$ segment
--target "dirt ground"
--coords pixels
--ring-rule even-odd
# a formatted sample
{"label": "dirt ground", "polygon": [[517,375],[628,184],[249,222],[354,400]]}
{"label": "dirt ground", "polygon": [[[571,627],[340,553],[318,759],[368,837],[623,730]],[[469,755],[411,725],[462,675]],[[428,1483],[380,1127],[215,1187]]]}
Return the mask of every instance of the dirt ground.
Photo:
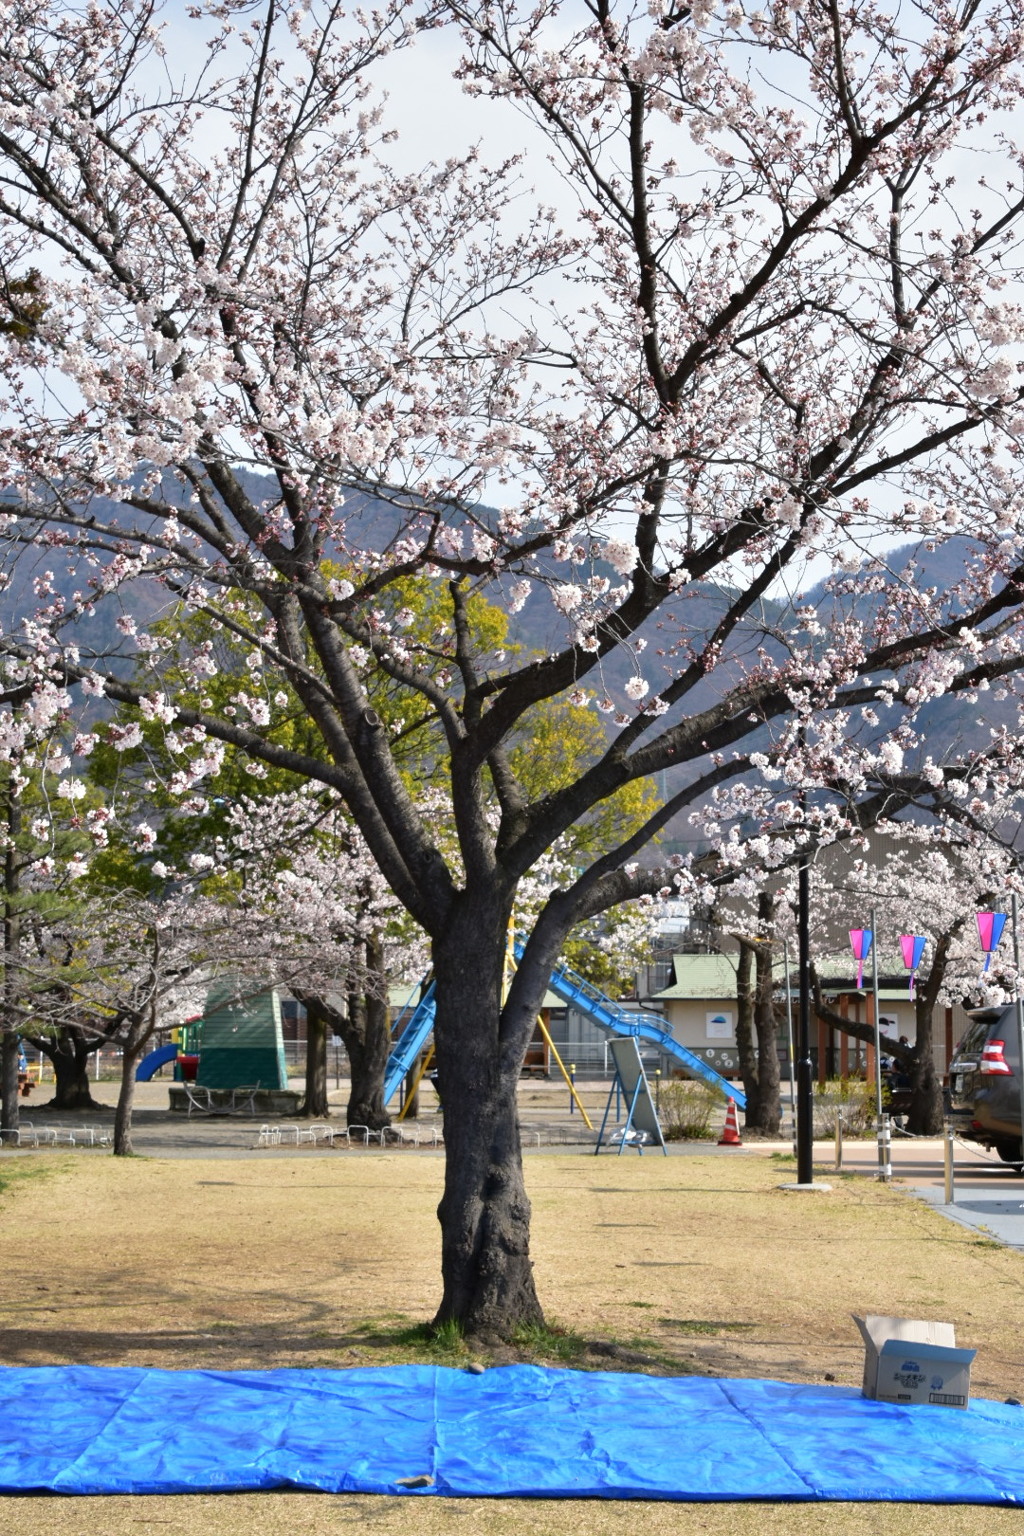
{"label": "dirt ground", "polygon": [[[440,1155],[408,1152],[268,1152],[252,1158],[223,1161],[119,1160],[84,1150],[0,1158],[4,1263],[0,1273],[0,1361],[7,1364],[77,1363],[230,1368],[367,1365],[424,1357],[425,1345],[409,1333],[431,1315],[438,1291],[436,1208],[443,1170]],[[1024,1339],[1020,1332],[1024,1257],[950,1223],[905,1194],[858,1177],[831,1175],[832,1193],[804,1196],[779,1190],[793,1168],[763,1155],[598,1159],[547,1152],[527,1159],[537,1279],[551,1321],[566,1330],[565,1357],[577,1366],[859,1382],[862,1345],[849,1313],[865,1311],[950,1319],[961,1342],[978,1350],[972,1385],[981,1397],[1024,1397]],[[675,1505],[580,1501],[467,1501],[270,1494],[262,1495],[80,1499],[0,1498],[0,1530],[32,1536],[120,1536],[124,1533],[334,1533],[362,1526],[374,1531],[505,1533],[619,1533],[642,1521],[652,1536],[668,1533],[867,1533],[936,1536],[954,1520],[960,1536],[1020,1529],[1020,1512],[924,1506]]]}

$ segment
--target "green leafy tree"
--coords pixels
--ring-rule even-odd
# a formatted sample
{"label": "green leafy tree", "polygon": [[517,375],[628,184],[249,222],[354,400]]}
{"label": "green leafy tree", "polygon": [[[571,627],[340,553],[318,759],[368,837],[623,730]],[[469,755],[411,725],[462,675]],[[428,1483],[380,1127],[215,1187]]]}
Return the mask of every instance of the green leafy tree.
{"label": "green leafy tree", "polygon": [[[598,756],[607,743],[604,727],[592,708],[565,700],[554,700],[530,716],[529,731],[510,753],[513,771],[533,800],[562,791],[574,781],[581,763]],[[643,904],[628,901],[579,924],[568,934],[561,956],[575,971],[614,996],[632,993],[639,968],[649,958],[654,934],[650,897]],[[660,801],[652,781],[640,780],[627,783],[588,811],[557,844],[556,857],[571,880],[577,877],[591,862],[636,833],[655,814]]]}

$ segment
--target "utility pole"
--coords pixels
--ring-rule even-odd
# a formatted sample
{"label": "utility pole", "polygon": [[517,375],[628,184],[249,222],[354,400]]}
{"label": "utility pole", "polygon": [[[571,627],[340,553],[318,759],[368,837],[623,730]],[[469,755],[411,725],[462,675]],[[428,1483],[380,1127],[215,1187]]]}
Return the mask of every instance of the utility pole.
{"label": "utility pole", "polygon": [[[805,787],[800,789],[800,805],[804,814],[802,831],[804,839],[798,870],[798,969],[799,991],[798,1026],[797,1098],[796,1110],[797,1130],[797,1179],[799,1186],[813,1185],[813,1066],[810,1053],[810,1000],[811,996],[809,927],[810,921],[810,853],[806,821],[807,792]],[[802,754],[806,744],[806,725],[802,722],[798,730]]]}

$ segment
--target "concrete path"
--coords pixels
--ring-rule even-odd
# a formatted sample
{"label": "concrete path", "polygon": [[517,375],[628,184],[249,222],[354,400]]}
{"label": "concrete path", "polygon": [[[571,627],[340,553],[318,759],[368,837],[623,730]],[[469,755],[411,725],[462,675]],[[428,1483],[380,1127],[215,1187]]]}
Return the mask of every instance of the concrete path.
{"label": "concrete path", "polygon": [[[1024,1251],[1024,1182],[1014,1166],[1002,1163],[994,1154],[960,1140],[954,1143],[954,1204],[946,1204],[943,1138],[895,1138],[892,1147],[893,1183],[913,1196],[922,1199],[947,1218],[1003,1244]],[[843,1170],[875,1178],[878,1169],[877,1146],[874,1141],[846,1142],[843,1151]],[[825,1180],[834,1160],[824,1142],[815,1146],[815,1163]]]}

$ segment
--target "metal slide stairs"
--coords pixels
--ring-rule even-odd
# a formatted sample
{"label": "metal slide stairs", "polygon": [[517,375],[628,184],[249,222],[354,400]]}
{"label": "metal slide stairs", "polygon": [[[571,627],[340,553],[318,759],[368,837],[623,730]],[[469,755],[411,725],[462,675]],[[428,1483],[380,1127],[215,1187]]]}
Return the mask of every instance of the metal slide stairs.
{"label": "metal slide stairs", "polygon": [[[675,1040],[669,1031],[652,1022],[650,1014],[624,1009],[595,986],[566,967],[558,967],[550,975],[549,988],[566,1002],[587,1015],[598,1027],[620,1036],[631,1036],[651,1043],[680,1062],[690,1074],[700,1078],[745,1109],[745,1094],[706,1063],[701,1057]],[[384,1103],[388,1103],[407,1074],[412,1069],[432,1030],[435,1012],[434,985],[432,981],[404,1023],[411,1004],[407,1004],[394,1027],[400,1031],[386,1068],[384,1084]],[[517,939],[514,946],[516,959],[521,959],[525,945]]]}

